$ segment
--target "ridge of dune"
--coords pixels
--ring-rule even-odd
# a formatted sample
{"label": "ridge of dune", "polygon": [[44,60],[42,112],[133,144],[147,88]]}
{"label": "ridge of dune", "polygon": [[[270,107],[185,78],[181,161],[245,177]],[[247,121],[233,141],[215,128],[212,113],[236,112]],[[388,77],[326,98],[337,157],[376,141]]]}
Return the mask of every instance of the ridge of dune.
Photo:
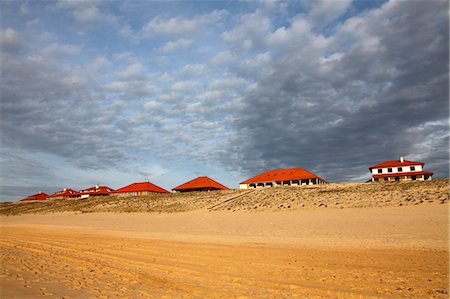
{"label": "ridge of dune", "polygon": [[151,212],[166,213],[183,212],[214,207],[213,210],[234,211],[288,210],[318,208],[346,208],[381,207],[415,205],[434,203],[445,203],[449,201],[448,178],[430,181],[399,182],[385,183],[334,183],[330,184],[296,187],[283,187],[256,189],[253,193],[246,190],[225,190],[219,191],[159,194],[137,197],[117,197],[113,196],[101,197],[95,197],[83,200],[75,199],[62,199],[31,202],[4,203],[0,205],[0,215],[14,215],[32,213],[50,213],[75,211],[84,212]]}

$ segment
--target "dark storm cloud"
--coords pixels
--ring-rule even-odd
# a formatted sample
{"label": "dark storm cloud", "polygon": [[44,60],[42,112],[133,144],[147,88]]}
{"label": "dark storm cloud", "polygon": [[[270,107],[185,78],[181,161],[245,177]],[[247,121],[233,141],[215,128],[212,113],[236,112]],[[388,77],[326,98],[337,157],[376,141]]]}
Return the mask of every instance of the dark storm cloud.
{"label": "dark storm cloud", "polygon": [[107,164],[112,164],[123,158],[123,154],[110,145],[115,143],[114,119],[119,108],[104,102],[102,96],[97,93],[95,86],[95,79],[86,71],[78,67],[68,68],[64,66],[64,57],[74,55],[79,51],[75,46],[53,44],[41,51],[33,53],[26,52],[27,46],[23,46],[22,50],[15,53],[3,52],[2,75],[1,90],[2,146],[6,148],[19,148],[31,151],[46,152],[69,158],[76,164],[89,168],[100,168]]}
{"label": "dark storm cloud", "polygon": [[[410,3],[402,2],[388,3],[375,12],[351,19],[337,28],[335,35],[329,38],[327,49],[336,55],[319,60],[307,46],[301,44],[281,54],[273,60],[271,73],[258,83],[257,88],[244,96],[245,105],[236,124],[238,134],[229,150],[239,152],[238,157],[223,159],[224,163],[233,163],[250,176],[269,168],[292,167],[298,166],[307,168],[333,181],[345,181],[363,177],[365,172],[369,178],[368,166],[404,155],[408,158],[419,158],[427,163],[426,168],[439,176],[448,176],[448,3],[443,1],[418,1]],[[318,47],[317,52],[325,51]],[[313,37],[303,39],[311,41]]]}

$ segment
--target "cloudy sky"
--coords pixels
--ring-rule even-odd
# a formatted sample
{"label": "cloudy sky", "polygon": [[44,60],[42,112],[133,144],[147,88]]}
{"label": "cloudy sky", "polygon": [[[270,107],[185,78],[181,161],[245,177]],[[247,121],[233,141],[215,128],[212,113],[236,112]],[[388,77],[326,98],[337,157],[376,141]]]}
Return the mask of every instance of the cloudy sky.
{"label": "cloudy sky", "polygon": [[239,182],[268,169],[287,167],[303,167],[333,182],[364,181],[369,178],[368,166],[403,155],[406,159],[424,161],[426,170],[434,172],[436,178],[449,176],[449,76],[448,1],[227,1],[155,1],[69,1],[1,1],[1,105],[0,200],[16,200],[41,190],[50,194],[65,187],[77,189],[87,188],[97,183],[115,188],[147,179],[168,190],[199,175],[207,175],[232,188],[237,188]]}

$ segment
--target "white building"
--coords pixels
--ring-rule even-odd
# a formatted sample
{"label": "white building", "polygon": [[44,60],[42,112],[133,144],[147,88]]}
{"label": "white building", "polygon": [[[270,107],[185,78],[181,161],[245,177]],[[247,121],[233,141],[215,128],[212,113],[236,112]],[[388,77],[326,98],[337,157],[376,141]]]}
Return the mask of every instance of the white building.
{"label": "white building", "polygon": [[328,183],[326,180],[302,168],[289,168],[283,169],[270,170],[257,175],[244,181],[240,183],[240,189],[249,189],[266,187],[287,186],[297,186],[308,185],[323,184]]}
{"label": "white building", "polygon": [[424,162],[410,161],[400,157],[399,160],[386,161],[369,167],[372,177],[372,181],[398,181],[421,180],[431,180],[433,173],[429,172],[423,170]]}

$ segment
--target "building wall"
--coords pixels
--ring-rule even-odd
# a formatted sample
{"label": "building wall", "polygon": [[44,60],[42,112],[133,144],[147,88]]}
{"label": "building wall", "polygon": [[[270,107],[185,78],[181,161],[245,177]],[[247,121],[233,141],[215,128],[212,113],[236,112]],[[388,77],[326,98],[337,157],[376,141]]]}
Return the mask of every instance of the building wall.
{"label": "building wall", "polygon": [[[372,181],[381,181],[379,182],[388,181],[396,181],[396,177],[398,177],[398,180],[401,181],[413,181],[413,177],[412,175],[404,176],[399,173],[396,175],[390,176],[388,177],[372,178]],[[426,175],[417,175],[415,180],[421,181],[426,180],[432,180],[432,176],[431,175],[426,178]]]}
{"label": "building wall", "polygon": [[114,196],[121,197],[136,196],[136,192],[122,192],[120,193],[113,193],[110,195]]}
{"label": "building wall", "polygon": [[[401,166],[402,170],[400,171],[398,171],[398,167],[394,167],[376,168],[372,169],[372,174],[380,174],[394,173],[411,172],[418,171],[422,171],[423,169],[422,165],[413,165],[415,166]],[[379,168],[380,169],[383,171],[380,173],[378,172]],[[411,170],[411,167],[414,167],[415,169],[416,170]],[[392,170],[392,172],[389,172],[389,168],[393,169]]]}
{"label": "building wall", "polygon": [[325,184],[326,182],[320,179],[306,179],[302,180],[297,180],[281,181],[263,182],[244,184],[240,184],[240,189],[242,190],[249,189],[253,189],[269,187],[288,186],[299,186],[310,185],[321,184]]}
{"label": "building wall", "polygon": [[[139,196],[143,196],[160,193],[161,192],[143,191],[138,191],[136,192],[129,192],[113,193],[110,195],[115,196],[122,197]],[[161,194],[163,194],[162,192]]]}

